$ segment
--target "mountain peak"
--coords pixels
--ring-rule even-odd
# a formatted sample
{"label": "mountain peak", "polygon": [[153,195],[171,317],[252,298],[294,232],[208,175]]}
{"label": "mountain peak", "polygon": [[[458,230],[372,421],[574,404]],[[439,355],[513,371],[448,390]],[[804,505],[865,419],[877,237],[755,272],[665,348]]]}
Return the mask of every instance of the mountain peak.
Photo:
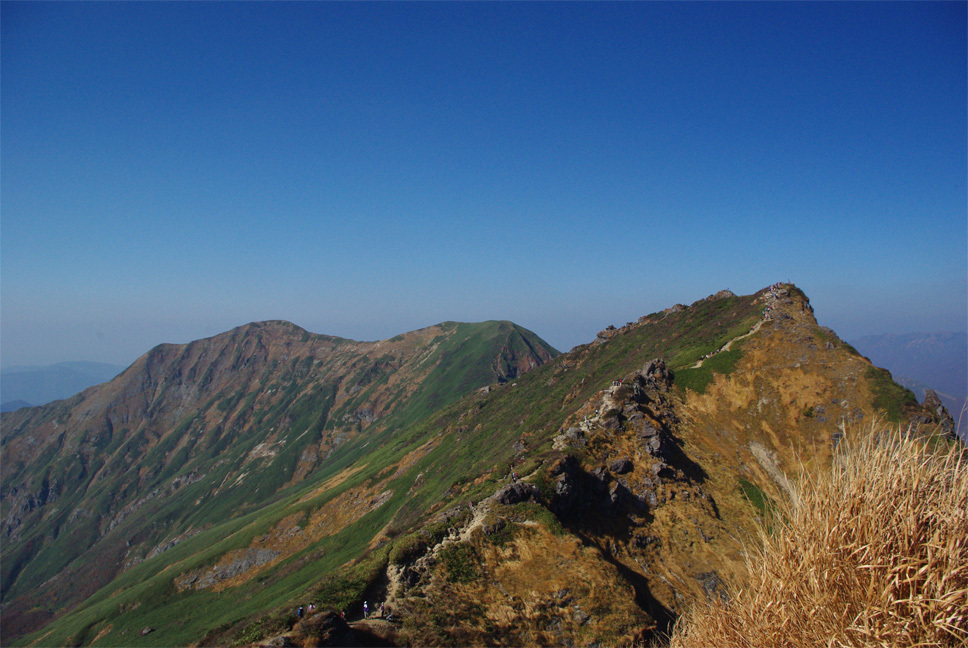
{"label": "mountain peak", "polygon": [[[778,284],[746,296],[721,291],[699,301],[653,313],[560,356],[530,332],[509,322],[443,323],[373,343],[314,335],[285,322],[253,323],[192,344],[159,346],[117,378],[63,403],[3,415],[3,628],[6,637],[23,635],[45,624],[42,643],[126,642],[123,632],[151,626],[159,643],[244,644],[311,629],[288,618],[292,609],[310,600],[355,616],[364,600],[387,600],[403,622],[393,628],[395,643],[557,643],[563,637],[611,644],[646,640],[667,629],[689,601],[717,595],[745,577],[740,539],[787,487],[798,461],[826,463],[847,427],[882,417],[930,430],[938,418],[828,329],[818,327],[807,297],[792,284]],[[204,610],[187,621],[171,610]],[[95,593],[112,606],[83,605]]]}

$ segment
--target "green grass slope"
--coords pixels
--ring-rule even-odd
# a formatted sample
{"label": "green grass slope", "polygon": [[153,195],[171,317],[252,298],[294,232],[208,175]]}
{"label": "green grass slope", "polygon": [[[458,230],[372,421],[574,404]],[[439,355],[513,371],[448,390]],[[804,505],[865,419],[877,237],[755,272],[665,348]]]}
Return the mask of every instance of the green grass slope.
{"label": "green grass slope", "polygon": [[[558,353],[531,333],[507,322],[450,323],[379,343],[358,343],[308,333],[286,322],[258,323],[190,345],[158,347],[114,381],[59,404],[3,418],[3,566],[4,637],[10,639],[84,602],[82,610],[92,606],[90,596],[117,577],[141,572],[143,563],[160,564],[154,556],[177,556],[200,541],[212,547],[210,532],[229,538],[222,525],[255,512],[264,520],[305,482],[313,485],[370,451],[401,426],[455,400],[462,394],[519,371],[515,363],[539,364]],[[168,601],[163,588],[151,596],[153,602]],[[246,545],[252,538],[244,532],[234,540]]]}
{"label": "green grass slope", "polygon": [[[248,515],[246,522],[213,523],[210,529],[131,569],[46,631],[25,638],[24,643],[90,640],[104,632],[97,645],[171,645],[198,639],[215,630],[219,642],[234,642],[281,629],[294,606],[315,597],[318,604],[360,601],[370,582],[358,576],[359,565],[384,562],[393,540],[423,526],[433,512],[493,493],[512,461],[523,462],[522,474],[542,460],[549,441],[572,411],[605,385],[656,357],[668,358],[674,368],[686,366],[747,330],[758,315],[751,297],[732,297],[700,302],[678,312],[657,313],[611,339],[584,346],[509,382],[496,382],[487,393],[476,391],[422,419],[420,415],[477,381],[467,377],[465,354],[477,355],[487,339],[513,332],[505,323],[494,323],[472,335],[464,335],[463,325],[450,325],[456,333],[440,349],[440,373],[415,394],[411,411],[399,416],[403,422],[418,419],[402,428],[390,426],[346,445],[291,494]],[[331,535],[305,546],[248,584],[214,593],[209,590],[175,591],[174,576],[211,565],[229,550],[245,548],[286,516],[301,515],[307,520],[346,493],[376,485],[391,493],[387,502]],[[300,499],[346,467],[356,470],[350,478],[308,499]],[[131,635],[139,626],[156,629],[145,637]],[[408,454],[416,459],[403,470],[394,469]],[[512,337],[505,358],[520,353]],[[205,610],[203,614],[183,615],[183,609]],[[381,532],[391,542],[379,546]]]}
{"label": "green grass slope", "polygon": [[[253,493],[275,483],[280,466],[270,459],[252,466],[230,501],[239,515],[221,515],[202,482],[187,483],[166,501],[178,501],[179,516],[168,521],[184,535],[177,544],[132,566],[48,626],[19,638],[16,645],[240,645],[278,635],[292,627],[295,607],[313,601],[321,608],[357,610],[364,600],[379,600],[385,592],[386,565],[391,561],[404,562],[444,536],[450,523],[437,520],[440,513],[492,495],[504,483],[513,463],[519,475],[531,475],[541,484],[541,467],[560,454],[550,443],[568,419],[614,381],[636,371],[655,358],[663,358],[674,373],[675,397],[684,403],[711,390],[755,349],[748,343],[717,353],[726,343],[748,333],[763,316],[762,293],[746,296],[723,294],[647,316],[620,329],[606,328],[596,340],[522,374],[523,364],[537,351],[535,338],[508,322],[490,322],[471,326],[449,322],[427,333],[415,362],[434,366],[418,385],[405,388],[395,381],[386,347],[353,366],[337,393],[350,395],[333,405],[324,391],[292,393],[306,420],[306,430],[325,434],[363,406],[392,404],[385,416],[337,446],[301,480],[281,487],[259,504]],[[262,548],[280,552],[268,566],[250,569],[216,587],[183,587],[189,576],[212,573],[238,556]],[[132,517],[132,526],[118,525],[119,539],[136,528],[149,527],[168,513],[159,500],[159,508]],[[746,508],[765,507],[769,496],[751,481],[741,482],[741,498]],[[547,528],[566,533],[550,511],[536,505],[532,516]],[[205,466],[214,476],[223,476],[220,458],[236,456],[228,446]],[[244,411],[247,395],[226,402],[225,412]],[[459,547],[442,556],[461,569]],[[227,479],[238,474],[226,472],[221,483],[231,492]],[[280,420],[281,413],[263,416],[265,422]],[[286,391],[285,381],[265,388]],[[488,356],[487,367],[469,360]],[[709,353],[702,367],[690,368]],[[767,326],[762,335],[778,338]],[[791,286],[793,297],[806,298]]]}

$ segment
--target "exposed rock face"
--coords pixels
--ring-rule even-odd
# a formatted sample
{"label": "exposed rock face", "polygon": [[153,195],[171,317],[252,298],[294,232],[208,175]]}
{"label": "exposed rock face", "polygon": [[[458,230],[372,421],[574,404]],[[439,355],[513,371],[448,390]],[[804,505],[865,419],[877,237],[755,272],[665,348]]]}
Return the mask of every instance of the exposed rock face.
{"label": "exposed rock face", "polygon": [[620,475],[624,474],[632,470],[633,466],[632,462],[626,457],[613,460],[609,465],[609,471],[615,474]]}
{"label": "exposed rock face", "polygon": [[203,589],[211,587],[221,581],[231,579],[252,569],[270,562],[281,553],[275,550],[251,548],[244,551],[226,564],[219,564],[206,571],[194,572],[176,580],[176,585],[182,589],[190,587],[197,589]]}
{"label": "exposed rock face", "polygon": [[501,503],[507,505],[512,505],[521,502],[531,500],[536,500],[540,498],[540,491],[535,485],[528,483],[517,482],[507,485],[502,488],[495,494],[495,498]]}
{"label": "exposed rock face", "polygon": [[[466,400],[390,430],[390,393],[404,402],[423,383],[412,374],[401,378],[408,337],[378,343],[362,357],[347,340],[329,350],[348,370],[329,393],[320,391],[329,361],[305,351],[320,340],[271,339],[264,327],[254,328],[276,369],[250,375],[261,347],[221,357],[206,383],[198,349],[153,359],[144,382],[128,386],[133,403],[149,389],[147,407],[184,424],[173,437],[139,432],[144,447],[130,444],[131,422],[147,412],[102,411],[91,397],[69,408],[90,434],[76,439],[57,410],[10,448],[5,434],[4,457],[22,461],[61,434],[72,472],[53,471],[28,482],[3,478],[4,515],[11,514],[10,537],[29,538],[41,522],[64,506],[61,531],[80,527],[93,538],[104,532],[121,543],[115,554],[97,546],[106,565],[139,565],[139,575],[174,580],[181,604],[198,602],[200,619],[214,595],[223,611],[234,601],[247,610],[218,629],[199,629],[199,645],[232,645],[277,628],[297,593],[274,593],[257,612],[246,602],[279,590],[282,581],[312,583],[309,597],[328,608],[385,599],[398,619],[392,641],[412,645],[650,645],[692,601],[723,598],[726,587],[744,583],[742,539],[753,537],[756,517],[767,518],[770,501],[782,497],[785,475],[795,474],[797,453],[821,464],[828,460],[839,421],[873,419],[867,362],[815,323],[805,296],[792,286],[777,286],[739,298],[723,293],[607,331],[599,343],[578,347],[548,368],[520,376],[523,349],[507,343],[486,365],[496,383],[468,387]],[[98,583],[70,566],[28,598],[4,599],[4,619],[28,619],[13,634],[53,616],[44,598],[65,583]],[[275,639],[275,645],[352,645],[339,623],[311,617]],[[128,578],[104,590],[132,633],[153,621]],[[720,370],[697,362],[708,350],[733,351],[738,363],[694,390],[689,377]],[[109,509],[77,504],[78,483],[101,489],[117,473],[131,477],[99,502]],[[254,380],[259,389],[222,394],[209,389],[228,375]],[[103,616],[83,642],[124,644]],[[229,497],[255,522],[240,528],[215,509]],[[27,544],[10,554],[4,546],[4,584],[19,577],[7,556],[32,568]],[[419,336],[428,367],[443,333],[438,327]],[[53,622],[47,636],[66,646],[74,637],[55,633],[77,626],[75,616]],[[235,533],[229,552],[213,557],[198,532],[216,543]],[[253,498],[289,485],[293,498],[275,498],[268,507]],[[176,527],[159,534],[150,524],[164,516]],[[164,644],[171,630],[158,625],[153,643]],[[210,449],[206,464],[192,465],[194,453]],[[521,471],[514,483],[503,477],[509,463]],[[105,463],[92,462],[101,446],[111,448]],[[390,629],[382,620],[360,624],[372,629]],[[188,512],[167,509],[174,502],[188,502]],[[360,630],[355,640],[370,646],[370,637]],[[167,391],[182,410],[169,408]],[[437,384],[452,387],[453,373]],[[164,551],[195,536],[176,551]]]}
{"label": "exposed rock face", "polygon": [[932,389],[926,389],[923,404],[924,407],[937,414],[937,422],[941,427],[945,436],[950,439],[956,439],[955,424],[947,409],[936,392]]}
{"label": "exposed rock face", "polygon": [[[680,424],[670,397],[671,375],[662,359],[654,359],[632,375],[615,382],[603,392],[600,400],[589,403],[582,411],[594,408],[596,413],[581,422],[589,430],[581,435],[589,452],[594,454],[597,448],[625,447],[634,452],[635,460],[628,454],[611,459],[607,466],[585,467],[572,455],[563,456],[548,469],[548,476],[555,479],[554,496],[550,506],[562,519],[578,525],[592,524],[600,526],[606,522],[601,517],[628,519],[619,515],[646,516],[673,497],[701,497],[701,469],[682,452],[672,431]],[[578,435],[565,433],[564,438],[573,438]]]}
{"label": "exposed rock face", "polygon": [[[122,571],[144,562],[158,546],[171,546],[172,540],[270,501],[279,490],[303,481],[345,446],[387,431],[387,414],[409,411],[415,418],[487,384],[521,376],[555,356],[555,350],[529,332],[509,322],[446,323],[377,342],[359,342],[310,333],[286,321],[250,323],[214,337],[185,344],[160,344],[111,381],[88,389],[70,399],[2,415],[3,445],[0,536],[3,540],[3,632],[8,638],[47,622],[51,615],[31,612],[55,598],[60,608],[69,609]],[[268,554],[256,551],[195,580],[194,589],[233,579],[236,571],[266,563]],[[59,561],[36,560],[56,537]],[[163,516],[178,521],[176,529],[154,521]]]}

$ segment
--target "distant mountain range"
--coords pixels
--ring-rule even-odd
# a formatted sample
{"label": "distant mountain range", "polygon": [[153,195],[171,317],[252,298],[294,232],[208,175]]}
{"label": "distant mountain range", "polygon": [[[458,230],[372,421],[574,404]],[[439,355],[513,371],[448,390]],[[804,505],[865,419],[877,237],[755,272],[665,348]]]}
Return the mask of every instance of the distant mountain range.
{"label": "distant mountain range", "polygon": [[[910,389],[923,401],[926,388],[935,390],[957,424],[961,413],[968,401],[968,332],[955,333],[920,333],[873,335],[858,338],[849,342],[876,365],[891,370],[894,380]],[[959,431],[964,439],[968,426],[968,420],[961,420]]]}
{"label": "distant mountain range", "polygon": [[[756,533],[755,516],[766,518],[800,464],[827,464],[840,440],[874,421],[918,427],[950,439],[951,424],[815,320],[808,298],[792,284],[778,284],[744,297],[725,291],[600,331],[595,340],[561,355],[532,333],[509,322],[445,323],[378,342],[360,342],[310,333],[285,321],[253,323],[192,344],[156,346],[112,380],[62,401],[2,414],[0,502],[0,627],[4,645],[265,645],[646,645],[662,636],[684,609],[744,583],[744,540]],[[361,618],[364,601],[385,602],[399,622]],[[327,641],[321,635],[331,621],[349,635]],[[320,608],[301,619],[294,611],[312,601]],[[344,609],[352,629],[332,613]]]}
{"label": "distant mountain range", "polygon": [[16,410],[21,407],[43,405],[53,401],[68,398],[91,386],[111,380],[123,370],[123,366],[94,362],[62,362],[47,366],[12,366],[0,371],[0,411],[5,412]]}

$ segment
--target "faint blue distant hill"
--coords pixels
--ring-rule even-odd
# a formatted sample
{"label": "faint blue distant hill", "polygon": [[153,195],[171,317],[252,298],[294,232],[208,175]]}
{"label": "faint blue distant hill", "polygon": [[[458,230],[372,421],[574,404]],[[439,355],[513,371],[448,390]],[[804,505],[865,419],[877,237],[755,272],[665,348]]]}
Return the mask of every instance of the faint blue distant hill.
{"label": "faint blue distant hill", "polygon": [[91,386],[109,381],[121,372],[125,367],[113,364],[80,362],[63,362],[48,366],[12,366],[0,371],[0,410],[9,411],[28,405],[42,405],[52,401],[67,398]]}
{"label": "faint blue distant hill", "polygon": [[30,403],[22,400],[15,400],[11,401],[6,401],[0,404],[0,413],[5,412],[11,412],[21,408],[30,406]]}
{"label": "faint blue distant hill", "polygon": [[962,398],[968,396],[968,332],[955,333],[921,333],[872,335],[849,341],[860,353],[868,357],[874,364],[888,369],[894,374],[910,378],[929,386],[939,392]]}
{"label": "faint blue distant hill", "polygon": [[[888,369],[896,381],[914,391],[920,402],[924,397],[924,389],[929,388],[934,389],[948,409],[956,424],[968,398],[968,332],[956,333],[921,333],[874,335],[851,340],[851,344],[876,365]],[[959,431],[964,439],[968,430],[968,421],[963,416]]]}

